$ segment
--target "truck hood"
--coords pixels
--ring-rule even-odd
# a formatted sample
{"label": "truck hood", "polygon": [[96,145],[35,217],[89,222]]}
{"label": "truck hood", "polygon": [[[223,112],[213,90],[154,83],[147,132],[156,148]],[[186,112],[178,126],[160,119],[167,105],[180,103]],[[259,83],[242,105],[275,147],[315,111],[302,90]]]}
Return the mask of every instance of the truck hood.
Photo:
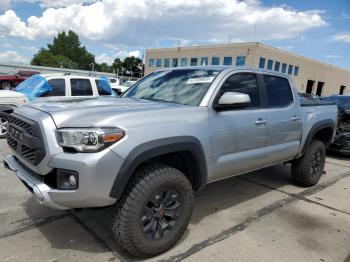
{"label": "truck hood", "polygon": [[[58,128],[67,127],[108,127],[119,126],[125,122],[132,123],[135,119],[152,118],[153,113],[162,114],[167,114],[168,111],[172,111],[195,108],[191,106],[180,105],[172,103],[162,102],[131,98],[99,97],[97,98],[69,99],[61,99],[42,102],[38,101],[27,104],[26,106],[48,113],[53,119]],[[162,110],[162,113],[157,112]]]}
{"label": "truck hood", "polygon": [[13,98],[22,98],[26,99],[26,96],[23,94],[15,91],[9,90],[0,90],[0,99],[8,98],[6,99]]}

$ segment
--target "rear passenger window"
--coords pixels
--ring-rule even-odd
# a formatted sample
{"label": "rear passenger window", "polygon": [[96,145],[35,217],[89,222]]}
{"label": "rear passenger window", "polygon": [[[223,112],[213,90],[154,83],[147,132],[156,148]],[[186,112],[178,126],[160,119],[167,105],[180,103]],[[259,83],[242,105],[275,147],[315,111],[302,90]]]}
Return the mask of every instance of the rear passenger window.
{"label": "rear passenger window", "polygon": [[71,86],[71,90],[72,96],[92,96],[93,94],[91,83],[89,79],[70,79]]}
{"label": "rear passenger window", "polygon": [[290,85],[288,80],[284,78],[268,75],[264,75],[264,81],[266,89],[268,101],[268,105],[270,108],[279,107],[285,107],[289,105],[293,102],[293,97]]}
{"label": "rear passenger window", "polygon": [[245,73],[239,73],[230,76],[226,80],[222,86],[220,92],[218,99],[223,93],[228,92],[238,92],[242,93],[247,94],[250,96],[251,102],[246,108],[259,108],[260,106],[259,91],[257,82],[255,74]]}
{"label": "rear passenger window", "polygon": [[50,79],[52,80],[48,80],[48,84],[51,86],[52,90],[53,91],[46,92],[40,96],[43,97],[60,96],[65,96],[65,80],[63,79]]}

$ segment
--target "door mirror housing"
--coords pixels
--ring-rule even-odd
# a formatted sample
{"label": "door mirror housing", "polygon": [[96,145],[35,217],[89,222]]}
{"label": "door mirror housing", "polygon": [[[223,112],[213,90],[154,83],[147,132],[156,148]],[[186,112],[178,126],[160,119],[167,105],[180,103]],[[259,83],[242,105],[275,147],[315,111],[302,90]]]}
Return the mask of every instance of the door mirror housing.
{"label": "door mirror housing", "polygon": [[214,106],[214,110],[220,111],[229,109],[240,108],[245,107],[249,105],[251,101],[250,96],[247,94],[236,92],[227,92],[222,95],[218,101]]}

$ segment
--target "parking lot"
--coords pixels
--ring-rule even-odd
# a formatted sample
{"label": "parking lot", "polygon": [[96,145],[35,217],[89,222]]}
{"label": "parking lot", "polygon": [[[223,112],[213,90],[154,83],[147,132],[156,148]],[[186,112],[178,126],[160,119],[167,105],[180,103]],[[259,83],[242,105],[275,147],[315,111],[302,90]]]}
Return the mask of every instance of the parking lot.
{"label": "parking lot", "polygon": [[[326,172],[319,184],[312,188],[301,188],[291,184],[289,165],[280,165],[212,184],[196,195],[195,208],[188,230],[176,246],[161,256],[152,259],[152,261],[272,261],[350,261],[350,159],[337,156],[327,157]],[[135,259],[119,248],[109,232],[108,208],[74,211],[57,211],[41,206],[34,201],[29,192],[15,176],[1,166],[0,172],[0,256],[2,261],[22,261],[26,260],[37,261],[133,261]],[[0,159],[10,152],[2,139],[0,143]]]}

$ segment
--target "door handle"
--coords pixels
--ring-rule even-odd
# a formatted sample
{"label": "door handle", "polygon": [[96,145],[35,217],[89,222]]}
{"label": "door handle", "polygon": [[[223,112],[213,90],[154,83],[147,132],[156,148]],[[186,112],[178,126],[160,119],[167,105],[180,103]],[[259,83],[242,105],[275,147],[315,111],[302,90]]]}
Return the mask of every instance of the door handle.
{"label": "door handle", "polygon": [[262,126],[266,125],[267,121],[263,119],[259,118],[256,122],[255,120],[255,125]]}
{"label": "door handle", "polygon": [[297,116],[293,116],[291,119],[291,121],[299,121],[302,119]]}

